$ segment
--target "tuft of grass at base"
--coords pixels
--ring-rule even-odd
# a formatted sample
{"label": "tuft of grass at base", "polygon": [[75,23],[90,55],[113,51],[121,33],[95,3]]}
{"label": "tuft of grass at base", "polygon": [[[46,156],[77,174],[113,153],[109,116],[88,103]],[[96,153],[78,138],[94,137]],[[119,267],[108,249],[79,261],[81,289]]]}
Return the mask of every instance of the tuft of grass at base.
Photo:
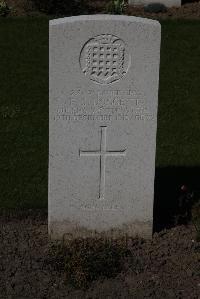
{"label": "tuft of grass at base", "polygon": [[[22,18],[16,18],[0,19],[0,64],[1,68],[0,77],[0,206],[6,208],[47,208],[48,157],[48,17]],[[157,146],[157,156],[156,163],[157,167],[164,166],[200,166],[200,152],[199,148],[200,140],[200,107],[199,103],[200,87],[200,65],[199,61],[200,47],[200,21],[162,21],[162,38],[159,99]]]}
{"label": "tuft of grass at base", "polygon": [[124,268],[125,261],[130,260],[135,271],[143,271],[143,265],[139,257],[133,255],[130,249],[133,244],[142,244],[144,239],[134,238],[136,239],[128,238],[107,239],[103,237],[92,237],[90,238],[79,238],[62,242],[55,242],[50,244],[50,261],[53,262],[55,268],[60,272],[64,272],[65,279],[65,283],[70,285],[76,288],[80,288],[84,289],[88,288],[91,283],[92,282],[99,279],[116,277]]}

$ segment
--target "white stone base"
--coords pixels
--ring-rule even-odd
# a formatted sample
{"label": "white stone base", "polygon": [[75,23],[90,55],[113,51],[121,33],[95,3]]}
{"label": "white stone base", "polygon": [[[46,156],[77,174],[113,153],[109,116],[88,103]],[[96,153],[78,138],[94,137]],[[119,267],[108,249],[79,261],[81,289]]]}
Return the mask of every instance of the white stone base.
{"label": "white stone base", "polygon": [[127,2],[131,5],[145,5],[153,3],[159,3],[163,4],[167,7],[173,7],[173,6],[177,7],[181,6],[181,0],[130,0]]}

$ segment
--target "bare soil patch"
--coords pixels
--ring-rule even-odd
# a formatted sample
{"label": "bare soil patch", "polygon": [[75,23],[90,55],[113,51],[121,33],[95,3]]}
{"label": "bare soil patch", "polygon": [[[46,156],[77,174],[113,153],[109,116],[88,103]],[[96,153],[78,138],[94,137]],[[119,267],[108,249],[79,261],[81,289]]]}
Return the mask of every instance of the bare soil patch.
{"label": "bare soil patch", "polygon": [[62,260],[57,259],[52,253],[51,249],[52,245],[48,240],[47,227],[47,213],[40,211],[31,211],[27,212],[9,212],[1,213],[0,222],[0,298],[4,299],[11,298],[32,298],[36,299],[43,298],[78,298],[146,298],[184,298],[191,299],[199,298],[200,292],[200,244],[195,240],[196,234],[195,230],[192,225],[184,226],[178,226],[172,229],[155,233],[151,241],[147,241],[140,239],[134,239],[128,245],[129,254],[122,259],[122,269],[112,277],[108,278],[102,276],[90,283],[88,287],[84,289],[77,289],[71,285],[66,272],[63,267]]}
{"label": "bare soil patch", "polygon": [[41,15],[42,13],[38,11],[35,7],[34,3],[30,0],[6,0],[6,2],[10,10],[9,16],[28,16]]}
{"label": "bare soil patch", "polygon": [[[174,19],[178,18],[185,19],[200,19],[200,3],[198,0],[197,2],[187,3],[184,4],[180,7],[176,7],[168,8],[166,12],[160,13],[149,13],[145,12],[143,6],[138,6],[126,5],[124,13],[126,15],[145,17],[155,19],[167,19],[171,18]],[[31,0],[6,0],[6,2],[11,9],[10,16],[28,16],[41,15],[42,13],[37,10],[34,4]],[[109,0],[85,0],[86,5],[87,9],[83,13],[93,14],[98,13],[108,13],[107,8]]]}

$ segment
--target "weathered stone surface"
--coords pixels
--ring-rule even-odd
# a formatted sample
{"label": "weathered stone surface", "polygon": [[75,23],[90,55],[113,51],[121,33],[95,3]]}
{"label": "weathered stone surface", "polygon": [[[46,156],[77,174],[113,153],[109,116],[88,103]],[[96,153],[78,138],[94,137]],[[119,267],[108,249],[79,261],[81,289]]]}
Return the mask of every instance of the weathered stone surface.
{"label": "weathered stone surface", "polygon": [[49,233],[52,238],[60,239],[70,234],[74,236],[84,236],[103,232],[107,235],[124,234],[131,236],[139,235],[145,237],[151,237],[152,230],[156,137],[160,43],[160,24],[156,21],[134,17],[103,15],[93,15],[64,18],[50,21],[50,97],[49,120]]}
{"label": "weathered stone surface", "polygon": [[153,3],[159,3],[163,4],[167,7],[177,7],[181,6],[181,0],[129,0],[128,3],[132,5],[145,5]]}

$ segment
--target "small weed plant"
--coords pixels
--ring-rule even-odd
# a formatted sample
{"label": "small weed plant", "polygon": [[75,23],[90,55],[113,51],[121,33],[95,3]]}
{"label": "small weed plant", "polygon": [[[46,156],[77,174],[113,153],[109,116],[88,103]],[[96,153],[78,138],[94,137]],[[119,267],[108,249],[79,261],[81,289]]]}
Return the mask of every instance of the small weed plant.
{"label": "small weed plant", "polygon": [[125,7],[125,1],[123,0],[113,0],[108,4],[107,8],[107,12],[111,14],[116,14],[120,15],[124,13]]}
{"label": "small weed plant", "polygon": [[194,224],[196,231],[196,239],[199,243],[200,241],[200,200],[198,201],[193,205],[192,210],[192,223]]}
{"label": "small weed plant", "polygon": [[194,190],[196,191],[191,190],[188,186],[184,185],[181,188],[182,193],[178,200],[178,209],[179,213],[176,217],[175,224],[178,225],[182,224],[186,224],[189,222],[193,224],[196,230],[196,240],[200,242],[200,190]]}
{"label": "small weed plant", "polygon": [[9,8],[6,2],[2,0],[0,0],[0,17],[2,17],[6,16],[9,12]]}

